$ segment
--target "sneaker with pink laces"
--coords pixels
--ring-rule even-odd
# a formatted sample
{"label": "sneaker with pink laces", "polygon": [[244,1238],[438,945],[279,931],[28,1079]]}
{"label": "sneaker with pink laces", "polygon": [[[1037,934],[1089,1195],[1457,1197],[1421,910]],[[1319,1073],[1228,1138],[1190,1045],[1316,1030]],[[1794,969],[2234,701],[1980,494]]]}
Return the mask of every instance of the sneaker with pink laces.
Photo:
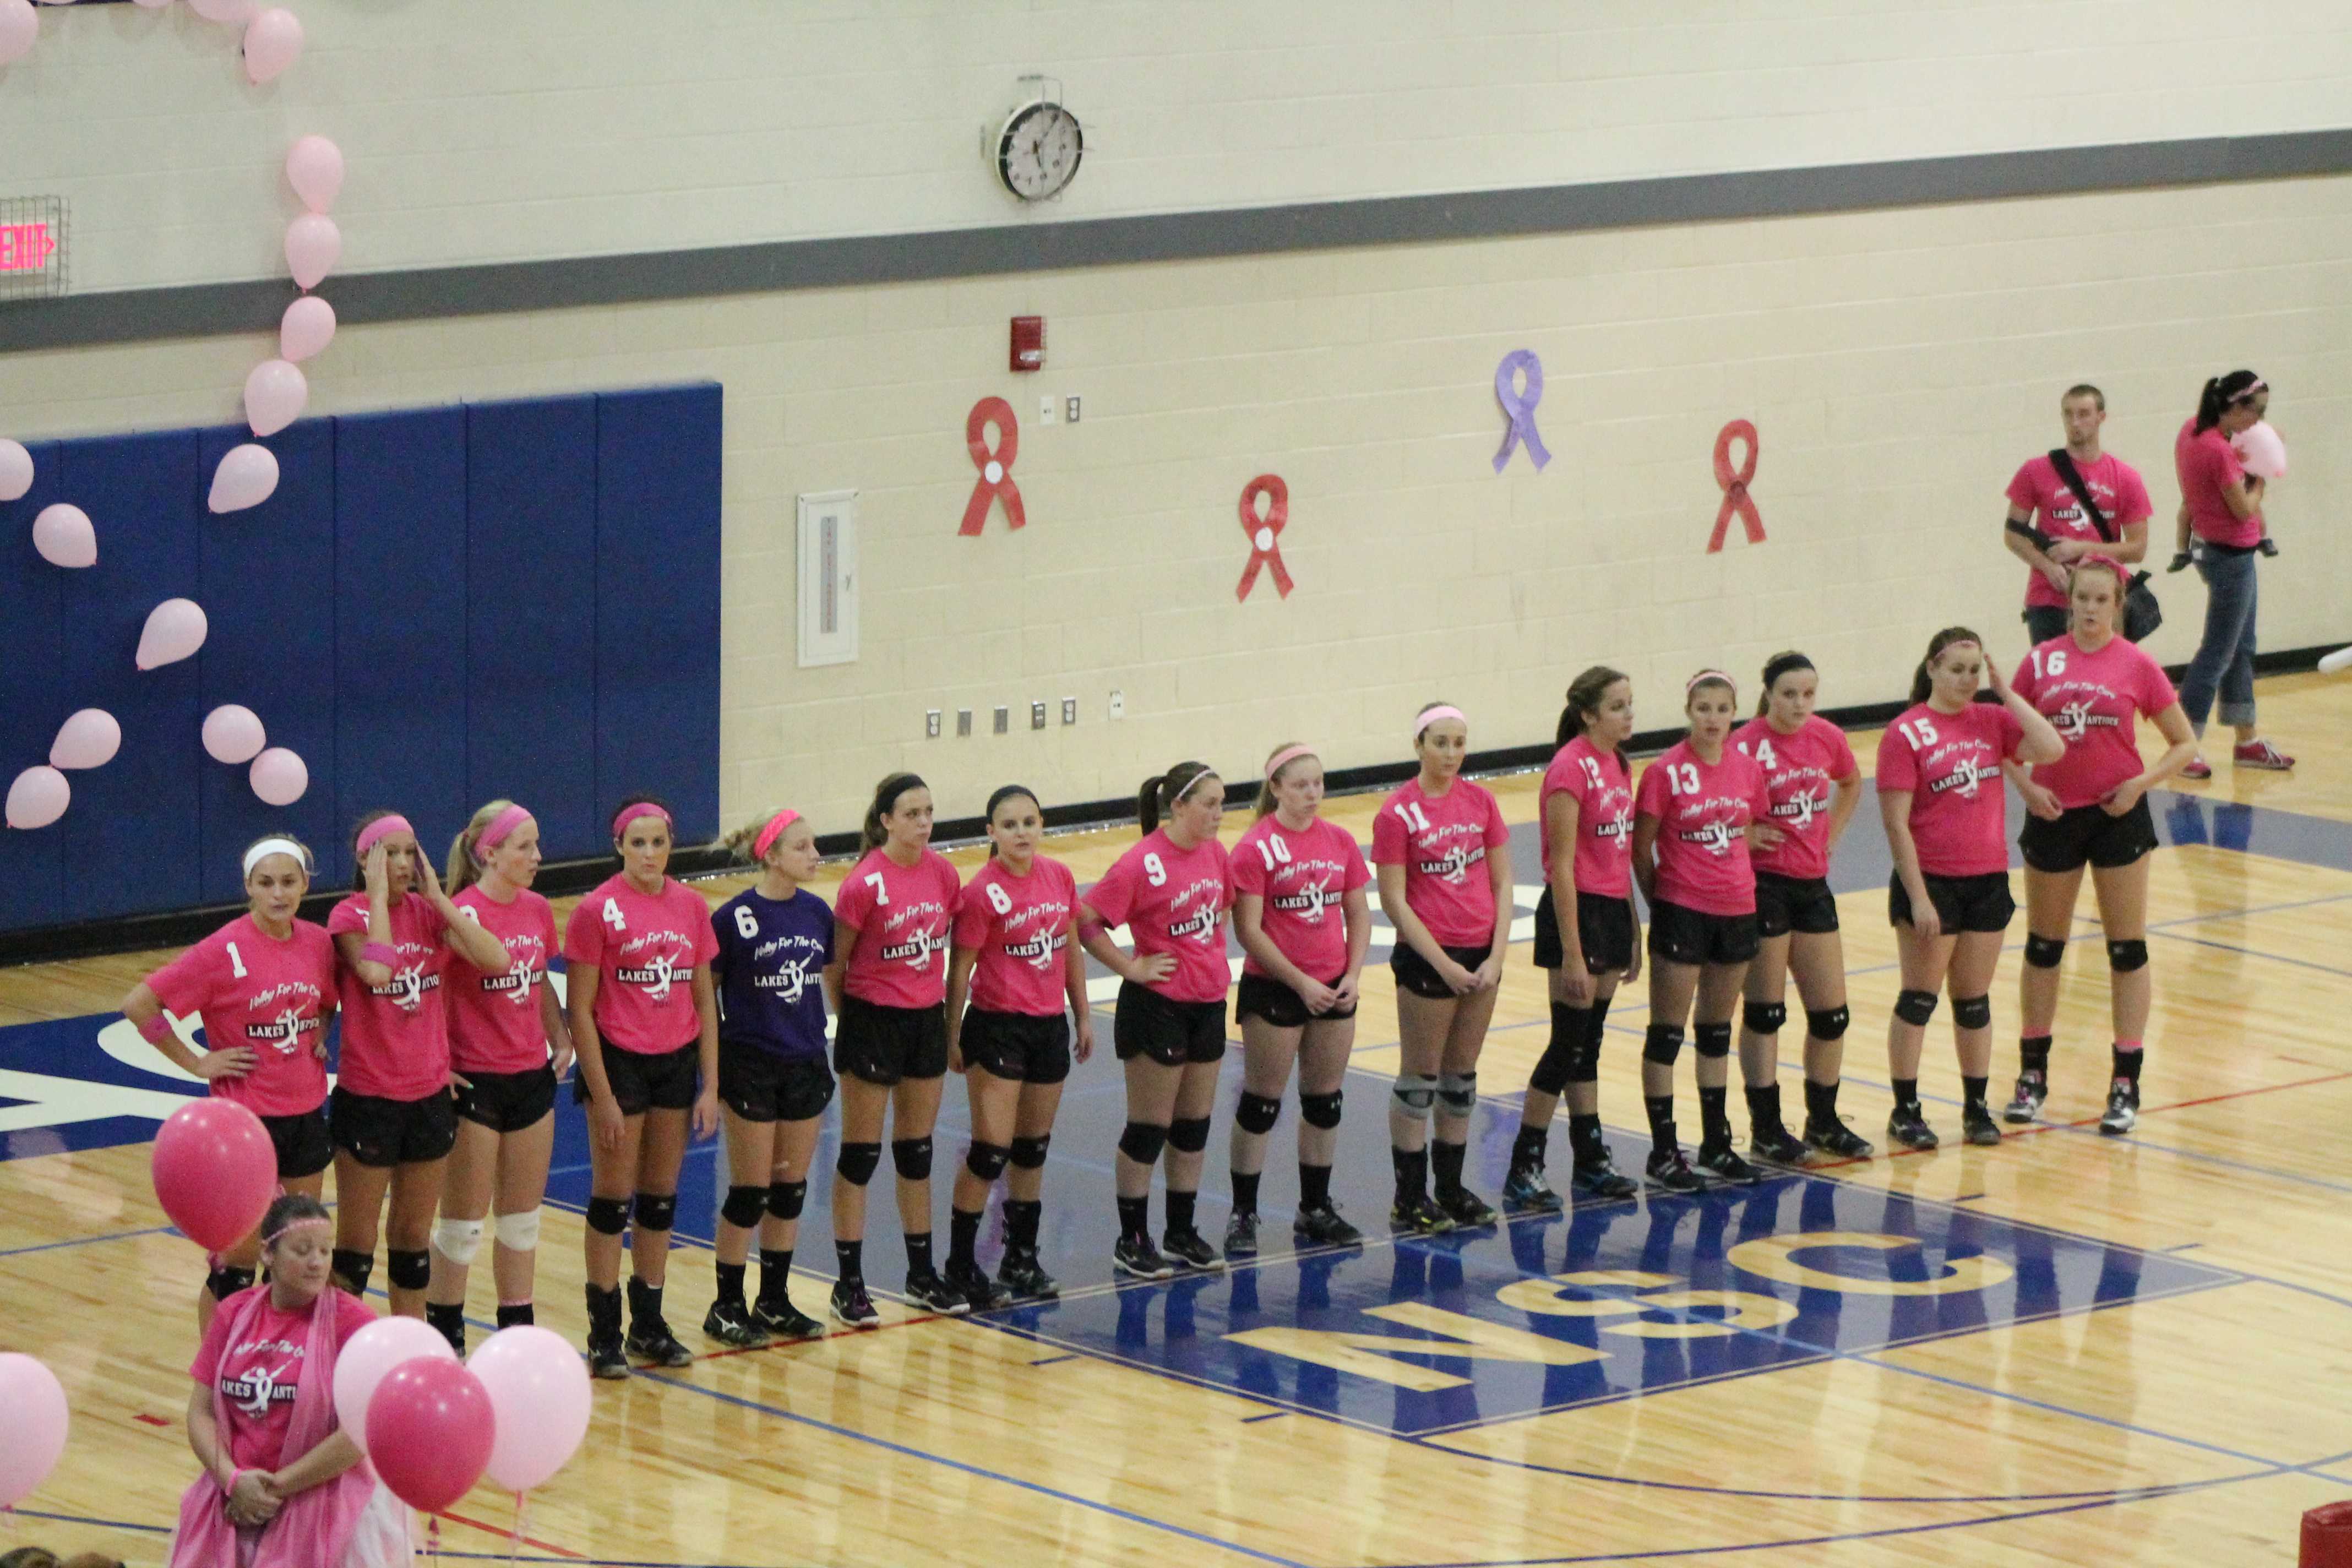
{"label": "sneaker with pink laces", "polygon": [[2238,767],[2285,772],[2294,766],[2294,759],[2279,752],[2269,741],[2258,739],[2252,742],[2235,746],[2233,750],[2233,764]]}
{"label": "sneaker with pink laces", "polygon": [[2212,768],[2201,755],[2195,758],[2182,768],[2177,776],[2182,780],[2194,781],[2207,781],[2212,777]]}

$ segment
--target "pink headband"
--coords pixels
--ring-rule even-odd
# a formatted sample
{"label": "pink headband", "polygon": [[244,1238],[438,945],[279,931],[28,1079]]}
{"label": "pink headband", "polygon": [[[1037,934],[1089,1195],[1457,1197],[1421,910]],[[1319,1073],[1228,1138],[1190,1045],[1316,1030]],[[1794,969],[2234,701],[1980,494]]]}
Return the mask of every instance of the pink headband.
{"label": "pink headband", "polygon": [[1290,763],[1304,757],[1317,755],[1315,748],[1302,743],[1283,749],[1269,759],[1265,770],[1265,776],[1268,782],[1273,781],[1282,769]]}
{"label": "pink headband", "polygon": [[278,1230],[261,1237],[264,1247],[272,1245],[292,1231],[310,1226],[332,1226],[334,1222],[329,1215],[306,1215],[292,1219]]}
{"label": "pink headband", "polygon": [[395,833],[407,833],[415,837],[414,826],[404,816],[395,814],[374,819],[360,831],[355,843],[355,855],[362,860],[379,841]]}
{"label": "pink headband", "polygon": [[480,833],[471,852],[473,858],[478,864],[483,864],[497,846],[523,823],[530,819],[530,812],[519,805],[510,805]]}
{"label": "pink headband", "polygon": [[2103,569],[2112,572],[2120,583],[2127,583],[2131,575],[2122,563],[2110,556],[2094,553],[2079,557],[2075,563],[2076,569],[2090,567]]}
{"label": "pink headband", "polygon": [[1456,707],[1440,704],[1421,713],[1415,722],[1414,738],[1416,742],[1437,722],[1446,720],[1457,720],[1467,725],[1466,715]]}
{"label": "pink headband", "polygon": [[762,828],[752,843],[754,863],[764,862],[765,857],[783,830],[801,819],[801,814],[790,807],[778,812]]}
{"label": "pink headband", "polygon": [[1737,684],[1728,674],[1719,670],[1710,668],[1700,671],[1686,681],[1685,688],[1686,698],[1700,684],[1711,681],[1718,681],[1733,689],[1736,697]]}
{"label": "pink headband", "polygon": [[625,807],[616,814],[612,826],[612,836],[617,842],[624,837],[628,825],[637,818],[649,816],[658,817],[667,828],[675,828],[670,814],[661,806],[651,802],[637,802]]}

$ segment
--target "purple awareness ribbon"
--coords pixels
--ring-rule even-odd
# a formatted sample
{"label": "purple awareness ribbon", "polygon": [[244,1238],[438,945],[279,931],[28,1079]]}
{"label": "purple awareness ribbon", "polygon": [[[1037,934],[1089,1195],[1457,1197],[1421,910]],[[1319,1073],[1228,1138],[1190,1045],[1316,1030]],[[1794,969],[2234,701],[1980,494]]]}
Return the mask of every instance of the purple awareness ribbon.
{"label": "purple awareness ribbon", "polygon": [[[1533,414],[1543,394],[1543,374],[1539,359],[1533,351],[1523,349],[1507,353],[1497,366],[1495,383],[1497,400],[1511,422],[1500,449],[1493,460],[1494,470],[1499,474],[1507,465],[1513,451],[1523,441],[1533,464],[1539,471],[1551,458],[1534,424]],[[1522,370],[1526,380],[1524,395],[1516,389],[1516,379]]]}

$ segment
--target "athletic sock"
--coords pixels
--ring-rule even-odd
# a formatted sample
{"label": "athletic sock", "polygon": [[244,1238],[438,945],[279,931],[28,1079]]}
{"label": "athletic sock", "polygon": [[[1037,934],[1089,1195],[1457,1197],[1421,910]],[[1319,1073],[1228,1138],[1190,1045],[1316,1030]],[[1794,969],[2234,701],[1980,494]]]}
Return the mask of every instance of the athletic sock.
{"label": "athletic sock", "polygon": [[2042,1073],[2046,1079],[2053,1040],[2052,1035],[2046,1033],[2039,1035],[2024,1036],[2021,1037],[2021,1071]]}
{"label": "athletic sock", "polygon": [[1972,1077],[1963,1075],[1964,1101],[1969,1108],[1981,1108],[1985,1105],[1990,1078],[1981,1076]]}
{"label": "athletic sock", "polygon": [[1917,1082],[1916,1078],[1895,1078],[1891,1079],[1895,1100],[1898,1106],[1915,1106],[1918,1103]]}
{"label": "athletic sock", "polygon": [[428,1302],[425,1309],[425,1319],[429,1326],[437,1331],[455,1346],[461,1343],[464,1336],[464,1309],[462,1304],[440,1304]]}
{"label": "athletic sock", "polygon": [[1149,1240],[1149,1199],[1147,1195],[1134,1198],[1119,1197],[1116,1200],[1123,1239]]}
{"label": "athletic sock", "polygon": [[1186,1234],[1195,1229],[1197,1193],[1170,1189],[1166,1194],[1167,1230],[1170,1234]]}
{"label": "athletic sock", "polygon": [[1840,1086],[1837,1082],[1819,1085],[1808,1079],[1804,1087],[1809,1121],[1825,1125],[1835,1119],[1837,1096]]}
{"label": "athletic sock", "polygon": [[1659,1153],[1672,1152],[1677,1145],[1675,1125],[1675,1101],[1672,1093],[1662,1096],[1646,1096],[1644,1101],[1653,1137],[1654,1151]]}
{"label": "athletic sock", "polygon": [[722,1261],[715,1264],[717,1285],[716,1304],[743,1306],[747,1265],[742,1263],[730,1264]]}
{"label": "athletic sock", "polygon": [[950,1209],[950,1248],[949,1256],[950,1267],[975,1267],[974,1257],[977,1237],[983,1216],[982,1212]]}
{"label": "athletic sock", "polygon": [[761,1271],[759,1300],[764,1303],[780,1304],[789,1300],[788,1284],[793,1256],[793,1249],[773,1249],[762,1248],[760,1253]]}
{"label": "athletic sock", "polygon": [[1463,1188],[1462,1177],[1467,1152],[1466,1144],[1433,1140],[1429,1151],[1435,1194],[1442,1200],[1460,1193]]}
{"label": "athletic sock", "polygon": [[1570,1119],[1570,1139],[1575,1163],[1580,1166],[1595,1164],[1608,1158],[1600,1116],[1596,1113],[1571,1113]]}
{"label": "athletic sock", "polygon": [[1320,1209],[1329,1206],[1332,1167],[1327,1164],[1316,1165],[1302,1162],[1299,1166],[1301,1202],[1302,1208]]}
{"label": "athletic sock", "polygon": [[1727,1086],[1713,1088],[1701,1086],[1698,1090],[1702,1114],[1703,1142],[1727,1144],[1732,1141],[1732,1131],[1727,1113]]}
{"label": "athletic sock", "polygon": [[1746,1088],[1744,1093],[1752,1127],[1770,1128],[1781,1123],[1781,1100],[1780,1086],[1776,1083],[1763,1088]]}
{"label": "athletic sock", "polygon": [[1548,1122],[1533,1125],[1523,1125],[1517,1131],[1510,1161],[1514,1168],[1541,1168],[1547,1157],[1549,1128]]}
{"label": "athletic sock", "polygon": [[856,1240],[835,1240],[838,1279],[843,1283],[862,1282],[862,1239]]}
{"label": "athletic sock", "polygon": [[934,1272],[931,1232],[908,1233],[904,1237],[910,1277]]}
{"label": "athletic sock", "polygon": [[1037,1245],[1042,1214],[1042,1200],[1024,1201],[1007,1198],[1004,1206],[1008,1245],[1034,1251]]}
{"label": "athletic sock", "polygon": [[1232,1189],[1232,1209],[1236,1214],[1255,1214],[1257,1209],[1262,1173],[1243,1173],[1238,1171],[1231,1173]]}
{"label": "athletic sock", "polygon": [[2112,1051],[2114,1077],[2135,1084],[2138,1083],[2145,1053],[2140,1040],[2115,1042]]}
{"label": "athletic sock", "polygon": [[1429,1161],[1427,1149],[1409,1151],[1391,1147],[1395,1185],[1395,1200],[1399,1207],[1418,1201],[1426,1195],[1427,1176]]}
{"label": "athletic sock", "polygon": [[496,1313],[496,1327],[501,1330],[511,1327],[535,1325],[535,1310],[532,1301],[526,1300],[519,1302],[499,1302]]}

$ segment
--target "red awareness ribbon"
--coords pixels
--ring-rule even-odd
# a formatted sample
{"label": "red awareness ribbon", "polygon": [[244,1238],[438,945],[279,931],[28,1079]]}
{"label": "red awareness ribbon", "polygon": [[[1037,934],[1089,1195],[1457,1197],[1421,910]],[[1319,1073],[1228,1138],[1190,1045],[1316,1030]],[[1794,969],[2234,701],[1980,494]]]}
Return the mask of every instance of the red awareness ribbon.
{"label": "red awareness ribbon", "polygon": [[[1760,543],[1767,539],[1762,521],[1748,488],[1756,476],[1760,449],[1756,426],[1746,419],[1736,419],[1723,426],[1716,441],[1713,457],[1715,478],[1725,493],[1707,545],[1707,553],[1719,552],[1724,545],[1729,523],[1735,512],[1741,518],[1748,543]],[[1743,466],[1735,473],[1730,461],[1731,445],[1736,440],[1744,440],[1748,449]]]}
{"label": "red awareness ribbon", "polygon": [[[992,504],[1001,499],[1010,528],[1020,529],[1026,524],[1021,493],[1009,473],[1018,449],[1018,429],[1013,408],[1004,399],[993,395],[982,398],[974,405],[967,417],[967,445],[972,459],[981,473],[965,509],[959,532],[965,537],[981,535]],[[984,429],[993,423],[1001,435],[1001,446],[992,450],[983,438]]]}
{"label": "red awareness ribbon", "polygon": [[[1252,552],[1236,589],[1237,601],[1247,599],[1262,567],[1270,567],[1274,582],[1281,597],[1287,598],[1295,584],[1282,559],[1277,541],[1287,521],[1287,491],[1286,482],[1277,475],[1263,474],[1251,480],[1241,494],[1239,507],[1240,524],[1251,542]],[[1261,494],[1268,498],[1268,510],[1262,521],[1255,505]]]}

